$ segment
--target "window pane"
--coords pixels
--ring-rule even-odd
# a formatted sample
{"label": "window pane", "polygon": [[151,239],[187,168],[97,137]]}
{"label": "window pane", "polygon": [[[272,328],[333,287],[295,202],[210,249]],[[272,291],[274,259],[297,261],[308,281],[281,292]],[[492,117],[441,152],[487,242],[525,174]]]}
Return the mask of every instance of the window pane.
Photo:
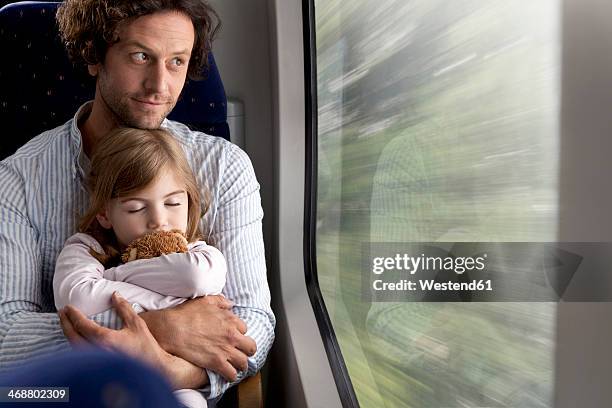
{"label": "window pane", "polygon": [[555,303],[368,303],[361,300],[361,244],[365,242],[462,242],[555,241],[557,236],[558,196],[560,0],[517,1],[491,0],[315,0],[316,27],[318,130],[317,265],[320,287],[361,407],[512,406],[553,406]]}

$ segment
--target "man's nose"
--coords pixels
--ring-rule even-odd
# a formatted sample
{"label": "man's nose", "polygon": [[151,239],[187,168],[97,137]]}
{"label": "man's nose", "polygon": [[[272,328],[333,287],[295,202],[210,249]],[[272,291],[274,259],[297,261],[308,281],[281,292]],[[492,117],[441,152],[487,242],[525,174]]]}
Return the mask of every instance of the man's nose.
{"label": "man's nose", "polygon": [[168,82],[168,77],[169,73],[166,66],[162,61],[159,61],[154,64],[150,65],[144,85],[146,89],[149,93],[161,94],[165,94],[167,92]]}

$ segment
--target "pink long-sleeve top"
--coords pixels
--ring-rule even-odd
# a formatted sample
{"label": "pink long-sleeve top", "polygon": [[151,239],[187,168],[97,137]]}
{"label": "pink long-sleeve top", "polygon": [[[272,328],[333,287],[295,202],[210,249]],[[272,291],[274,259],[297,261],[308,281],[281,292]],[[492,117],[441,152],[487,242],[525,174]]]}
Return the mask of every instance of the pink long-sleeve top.
{"label": "pink long-sleeve top", "polygon": [[132,304],[136,303],[146,310],[157,310],[178,305],[188,299],[200,296],[220,294],[226,282],[226,261],[220,251],[202,241],[197,241],[188,245],[188,252],[165,255],[156,258],[133,261],[107,269],[89,253],[91,248],[100,253],[104,253],[100,243],[88,234],[78,233],[68,239],[58,257],[53,282],[55,305],[58,310],[68,304],[75,306],[88,316],[97,314],[111,308],[111,294],[117,291]]}

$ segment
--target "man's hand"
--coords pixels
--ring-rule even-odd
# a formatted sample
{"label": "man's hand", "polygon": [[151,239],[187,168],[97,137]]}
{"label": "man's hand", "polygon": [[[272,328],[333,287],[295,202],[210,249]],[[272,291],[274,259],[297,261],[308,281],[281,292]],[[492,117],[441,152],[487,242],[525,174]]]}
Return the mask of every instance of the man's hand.
{"label": "man's hand", "polygon": [[253,339],[244,335],[247,329],[245,323],[230,311],[232,303],[221,296],[206,296],[187,301],[176,307],[159,311],[153,311],[145,312],[140,315],[145,321],[149,329],[164,350],[172,354],[180,357],[198,366],[210,369],[218,373],[230,381],[236,380],[238,370],[243,371],[248,368],[247,357],[253,355],[256,350],[256,345]]}
{"label": "man's hand", "polygon": [[70,305],[59,311],[60,322],[65,335],[74,346],[86,346],[91,343],[107,349],[120,351],[142,361],[147,362],[165,375],[175,389],[184,388],[198,388],[209,382],[205,370],[190,363],[163,350],[152,335],[143,319],[132,309],[129,303],[115,292],[111,300],[113,305],[123,322],[123,328],[119,330],[114,330],[103,327],[90,320],[76,308]]}

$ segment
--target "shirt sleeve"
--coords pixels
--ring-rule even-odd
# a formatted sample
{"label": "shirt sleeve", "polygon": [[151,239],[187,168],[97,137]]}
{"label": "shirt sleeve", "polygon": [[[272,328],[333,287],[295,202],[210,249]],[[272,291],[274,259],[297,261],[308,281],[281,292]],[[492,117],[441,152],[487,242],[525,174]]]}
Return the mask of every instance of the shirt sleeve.
{"label": "shirt sleeve", "polygon": [[[235,145],[230,145],[220,179],[219,187],[216,191],[217,209],[208,241],[225,255],[227,263],[227,282],[223,292],[226,297],[234,302],[233,312],[247,324],[246,335],[254,339],[258,348],[254,356],[248,358],[248,371],[239,372],[237,382],[256,373],[263,366],[274,339],[275,318],[270,306],[270,293],[267,280],[262,229],[263,211],[261,207],[259,187],[251,162],[247,155]],[[215,372],[207,370],[210,380],[209,399],[216,398],[223,394],[233,383],[228,382]]]}
{"label": "shirt sleeve", "polygon": [[104,271],[104,278],[114,281],[120,281],[135,285],[169,296],[192,298],[208,295],[216,295],[220,294],[225,284],[226,276],[226,264],[225,259],[219,250],[206,244],[202,241],[198,241],[189,245],[189,251],[185,253],[176,253],[160,256],[155,258],[132,261]]}
{"label": "shirt sleeve", "polygon": [[66,350],[70,348],[61,329],[57,313],[43,313],[42,288],[44,284],[41,272],[41,262],[38,232],[31,226],[26,209],[26,197],[23,178],[5,162],[0,162],[0,243],[0,369],[6,369],[23,362],[27,359],[50,353]]}
{"label": "shirt sleeve", "polygon": [[131,303],[137,303],[147,310],[157,310],[177,305],[183,302],[185,298],[173,296],[167,296],[131,283],[110,280],[105,278],[103,265],[89,253],[91,247],[101,250],[96,240],[85,234],[76,234],[68,239],[57,260],[53,283],[55,303],[58,309],[70,304],[78,308],[88,316],[99,314],[111,308],[111,296],[116,290]]}

